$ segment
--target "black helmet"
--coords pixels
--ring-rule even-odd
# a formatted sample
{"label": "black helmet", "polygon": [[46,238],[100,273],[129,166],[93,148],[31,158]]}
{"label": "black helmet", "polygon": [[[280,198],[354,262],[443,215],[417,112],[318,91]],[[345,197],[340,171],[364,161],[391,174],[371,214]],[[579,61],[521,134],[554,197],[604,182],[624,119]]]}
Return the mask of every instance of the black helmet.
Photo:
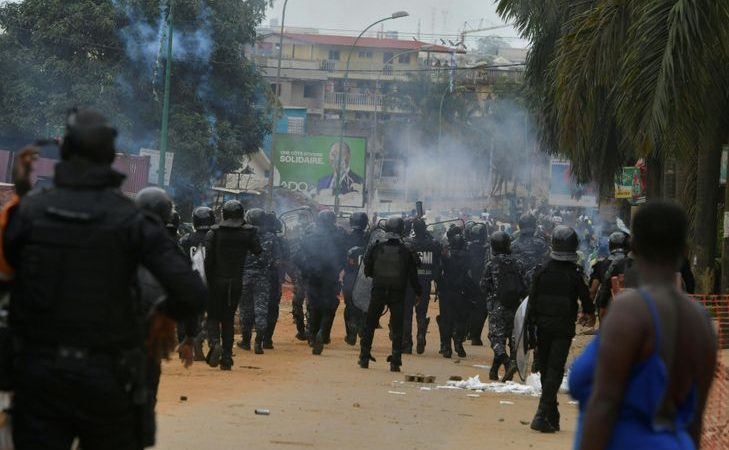
{"label": "black helmet", "polygon": [[387,220],[385,226],[385,231],[388,233],[392,233],[401,236],[403,235],[405,226],[404,220],[400,217],[393,217],[388,219]]}
{"label": "black helmet", "polygon": [[579,246],[579,239],[575,230],[567,226],[560,225],[554,228],[552,236],[552,251],[551,256],[553,260],[562,261],[576,262],[578,259],[577,250]]}
{"label": "black helmet", "polygon": [[609,237],[609,250],[611,254],[620,251],[627,253],[630,248],[630,241],[629,236],[625,233],[621,231],[613,232]]}
{"label": "black helmet", "polygon": [[197,230],[206,230],[215,224],[215,217],[212,209],[208,207],[203,206],[195,209],[192,217],[193,227]]}
{"label": "black helmet", "polygon": [[487,235],[488,229],[486,225],[481,223],[475,223],[471,229],[471,239],[476,240],[485,241]]}
{"label": "black helmet", "polygon": [[535,216],[530,213],[524,213],[520,218],[518,223],[520,232],[527,234],[534,233],[536,230],[537,224],[537,220]]}
{"label": "black helmet", "polygon": [[169,220],[165,224],[165,228],[170,232],[172,236],[176,236],[180,226],[181,221],[181,217],[177,211],[173,211],[171,215]]}
{"label": "black helmet", "polygon": [[82,157],[97,164],[108,165],[112,163],[116,154],[114,142],[117,136],[117,130],[111,126],[105,117],[97,111],[89,108],[73,108],[68,114],[66,120],[66,128],[60,148],[61,160],[67,160],[74,156]]}
{"label": "black helmet", "polygon": [[454,224],[451,224],[446,233],[446,237],[450,240],[450,238],[456,235],[461,235],[463,231],[460,227]]}
{"label": "black helmet", "polygon": [[238,227],[243,225],[245,211],[241,202],[237,200],[230,200],[223,204],[221,225],[229,227]]}
{"label": "black helmet", "polygon": [[451,235],[453,236],[448,237],[448,243],[451,248],[456,250],[460,250],[464,248],[465,246],[465,240],[463,234],[459,233],[455,234]]}
{"label": "black helmet", "polygon": [[350,217],[350,226],[355,229],[364,230],[367,228],[369,221],[367,214],[363,212],[354,212]]}
{"label": "black helmet", "polygon": [[246,212],[245,217],[245,222],[252,226],[259,227],[265,227],[267,220],[267,215],[263,209],[259,208],[252,208]]}
{"label": "black helmet", "polygon": [[412,229],[414,232],[416,236],[424,236],[427,232],[427,226],[424,220],[420,218],[414,218],[412,221]]}
{"label": "black helmet", "polygon": [[494,254],[511,254],[511,240],[510,236],[506,233],[502,231],[495,231],[490,237],[491,249]]}
{"label": "black helmet", "polygon": [[317,224],[322,227],[334,227],[336,224],[336,215],[333,211],[329,210],[320,211],[317,217]]}
{"label": "black helmet", "polygon": [[172,216],[173,210],[173,202],[165,191],[158,187],[148,187],[139,191],[136,195],[135,202],[138,207],[153,214],[161,220],[165,225],[169,222]]}

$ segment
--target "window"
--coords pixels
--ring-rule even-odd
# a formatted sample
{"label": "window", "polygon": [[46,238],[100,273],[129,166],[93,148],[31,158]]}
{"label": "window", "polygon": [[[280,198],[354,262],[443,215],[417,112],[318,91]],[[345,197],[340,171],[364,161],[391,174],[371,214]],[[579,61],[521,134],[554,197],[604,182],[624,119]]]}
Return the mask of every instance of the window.
{"label": "window", "polygon": [[383,160],[382,170],[381,177],[398,177],[398,160]]}
{"label": "window", "polygon": [[305,84],[304,86],[303,93],[303,97],[306,98],[317,98],[318,90],[316,85],[310,84]]}
{"label": "window", "polygon": [[362,59],[372,59],[373,57],[373,52],[368,50],[366,51],[363,50],[358,52],[358,57]]}
{"label": "window", "polygon": [[410,64],[410,56],[412,56],[408,54],[406,55],[400,55],[398,58],[398,62],[401,64]]}
{"label": "window", "polygon": [[394,53],[392,52],[384,52],[383,57],[383,64],[387,63],[391,63],[393,61],[391,61],[394,56]]}
{"label": "window", "polygon": [[273,84],[270,84],[271,91],[276,95],[280,95],[280,89],[277,89],[277,84],[275,83],[271,83]]}
{"label": "window", "polygon": [[329,60],[340,60],[340,51],[338,50],[329,50]]}
{"label": "window", "polygon": [[287,134],[303,135],[305,130],[304,131],[305,125],[305,117],[287,117]]}

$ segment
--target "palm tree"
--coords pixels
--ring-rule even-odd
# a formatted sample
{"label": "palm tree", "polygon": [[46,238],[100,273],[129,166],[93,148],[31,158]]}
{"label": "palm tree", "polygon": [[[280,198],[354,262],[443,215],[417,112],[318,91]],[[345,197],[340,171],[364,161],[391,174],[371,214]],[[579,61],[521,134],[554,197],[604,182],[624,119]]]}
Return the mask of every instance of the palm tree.
{"label": "palm tree", "polygon": [[[683,190],[697,193],[685,201],[695,205],[693,227],[695,262],[705,289],[711,289],[709,278],[715,253],[719,170],[722,143],[728,139],[729,115],[725,113],[729,107],[729,30],[725,25],[729,17],[729,3],[712,0],[604,0],[580,1],[498,0],[498,9],[503,17],[515,21],[523,36],[531,40],[532,48],[528,62],[528,82],[536,100],[541,119],[542,142],[550,151],[564,154],[572,160],[579,178],[599,180],[605,186],[623,164],[637,158],[647,158],[651,168],[660,168],[667,159],[675,159],[680,167],[696,167],[695,175],[688,174],[685,179],[696,183]],[[660,182],[660,170],[649,175],[651,180]]]}

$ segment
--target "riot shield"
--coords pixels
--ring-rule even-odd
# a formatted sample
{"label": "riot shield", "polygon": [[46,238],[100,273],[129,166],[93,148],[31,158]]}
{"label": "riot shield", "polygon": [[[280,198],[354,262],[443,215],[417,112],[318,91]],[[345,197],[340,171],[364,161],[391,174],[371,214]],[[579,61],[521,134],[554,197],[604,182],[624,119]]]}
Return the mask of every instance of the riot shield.
{"label": "riot shield", "polygon": [[283,225],[283,235],[287,240],[291,241],[299,238],[302,233],[314,223],[315,219],[315,215],[309,207],[306,206],[283,212],[279,215],[279,219]]}
{"label": "riot shield", "polygon": [[[365,276],[364,271],[363,256],[360,260],[357,275],[354,282],[352,297],[354,305],[361,311],[367,313],[371,297],[372,283],[372,279]],[[383,239],[386,233],[383,228],[379,225],[370,233],[370,237],[364,254],[376,242]]]}
{"label": "riot shield", "polygon": [[531,368],[532,351],[527,348],[527,327],[526,320],[528,305],[528,297],[521,302],[516,312],[514,320],[514,326],[512,339],[514,340],[514,351],[516,355],[516,359],[519,375],[522,381],[525,381]]}

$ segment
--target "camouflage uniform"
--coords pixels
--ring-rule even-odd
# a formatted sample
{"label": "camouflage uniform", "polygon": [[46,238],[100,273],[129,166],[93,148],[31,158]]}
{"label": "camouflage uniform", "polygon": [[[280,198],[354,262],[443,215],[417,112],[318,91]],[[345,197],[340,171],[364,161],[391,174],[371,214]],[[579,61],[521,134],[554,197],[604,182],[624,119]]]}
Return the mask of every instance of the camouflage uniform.
{"label": "camouflage uniform", "polygon": [[259,234],[262,251],[259,255],[248,255],[244,266],[242,295],[239,307],[240,313],[241,329],[243,336],[243,341],[249,343],[254,323],[258,339],[262,339],[267,335],[268,325],[269,306],[272,290],[271,273],[279,267],[278,256],[279,251],[276,236],[269,232],[263,232]]}
{"label": "camouflage uniform", "polygon": [[288,260],[290,256],[288,244],[284,239],[274,234],[275,245],[277,260],[270,270],[271,289],[268,313],[268,320],[267,335],[264,340],[264,344],[272,349],[272,337],[274,333],[279,316],[282,293],[282,285],[284,281],[286,271],[284,262]]}
{"label": "camouflage uniform", "polygon": [[511,249],[512,255],[522,263],[526,271],[528,284],[530,284],[535,273],[544,265],[549,261],[550,247],[549,243],[540,236],[523,232],[520,232],[518,236],[511,244]]}
{"label": "camouflage uniform", "polygon": [[481,290],[486,294],[488,312],[489,338],[495,357],[501,359],[507,356],[506,345],[508,338],[511,355],[513,352],[512,335],[516,308],[508,307],[502,303],[498,297],[500,273],[505,264],[516,264],[518,271],[522,276],[526,288],[526,273],[524,265],[512,255],[497,254],[492,257],[485,266],[480,283]]}

